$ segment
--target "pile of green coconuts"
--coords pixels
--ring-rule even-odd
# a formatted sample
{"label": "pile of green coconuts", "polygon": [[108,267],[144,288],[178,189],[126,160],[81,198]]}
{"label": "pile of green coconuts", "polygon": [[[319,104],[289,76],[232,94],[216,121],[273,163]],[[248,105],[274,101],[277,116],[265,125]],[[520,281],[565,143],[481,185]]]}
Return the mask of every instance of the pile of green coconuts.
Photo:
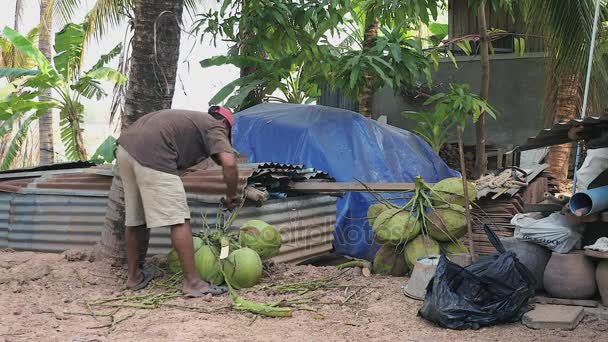
{"label": "pile of green coconuts", "polygon": [[[416,183],[416,189],[405,206],[400,207],[387,200],[381,200],[376,204],[369,206],[367,218],[372,228],[375,241],[381,245],[375,256],[372,266],[372,273],[383,275],[402,276],[413,270],[414,265],[419,258],[431,255],[438,255],[442,253],[448,256],[469,252],[461,240],[467,233],[467,225],[464,206],[465,205],[463,184],[461,178],[447,178],[431,186],[417,176]],[[473,183],[467,182],[469,204],[476,200],[476,191]]]}
{"label": "pile of green coconuts", "polygon": [[[195,267],[198,274],[203,280],[215,285],[220,285],[224,283],[230,284],[234,289],[251,288],[262,278],[263,262],[277,255],[281,247],[282,240],[279,231],[269,224],[260,220],[250,220],[242,225],[237,234],[232,234],[217,232],[207,235],[203,234],[193,237],[193,241],[195,253]],[[181,271],[179,260],[176,251],[172,249],[168,255],[168,265],[170,273],[177,273]],[[225,256],[221,255],[223,249],[230,252]]]}

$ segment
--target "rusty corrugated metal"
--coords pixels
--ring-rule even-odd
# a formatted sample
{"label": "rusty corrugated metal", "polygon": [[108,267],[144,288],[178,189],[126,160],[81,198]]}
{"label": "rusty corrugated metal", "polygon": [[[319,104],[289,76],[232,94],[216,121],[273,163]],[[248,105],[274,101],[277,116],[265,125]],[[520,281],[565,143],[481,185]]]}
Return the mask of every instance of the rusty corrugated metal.
{"label": "rusty corrugated metal", "polygon": [[[0,247],[43,252],[61,252],[67,249],[90,246],[99,241],[104,226],[107,198],[112,179],[108,170],[78,170],[71,173],[49,173],[38,178],[20,182],[13,192],[0,192]],[[280,253],[274,260],[278,262],[298,262],[331,251],[336,214],[335,197],[314,195],[289,197],[284,199],[267,201],[261,208],[248,203],[241,211],[235,226],[253,218],[264,220],[274,225],[280,230],[284,243]],[[200,231],[204,214],[212,225],[216,216],[219,201],[226,191],[221,169],[210,169],[191,172],[182,177],[192,214],[193,231]],[[151,229],[150,254],[166,253],[170,248],[170,232],[168,227]],[[260,164],[241,165],[239,182],[241,191],[249,184],[253,186],[267,186],[255,177],[256,174],[266,174],[267,169],[261,170]],[[290,177],[288,172],[276,171],[272,181]],[[15,180],[0,181],[0,188],[3,184],[15,186]],[[306,170],[302,167],[293,167],[288,170]],[[327,177],[324,173],[318,172],[319,177]],[[278,168],[282,165],[271,165]]]}
{"label": "rusty corrugated metal", "polygon": [[16,193],[11,202],[8,232],[8,247],[17,250],[24,250],[42,252],[60,252],[72,248],[91,246],[99,240],[104,224],[107,198],[102,196],[47,195],[34,193]]}
{"label": "rusty corrugated metal", "polygon": [[541,130],[535,137],[529,138],[524,146],[518,147],[514,151],[524,151],[549,146],[568,143],[573,141],[568,137],[568,133],[571,128],[575,126],[582,126],[586,127],[601,126],[605,127],[608,126],[608,117],[596,117],[590,116],[583,119],[573,119],[567,122],[556,123],[550,128]]}
{"label": "rusty corrugated metal", "polygon": [[[0,196],[0,207],[7,206],[10,200],[10,210],[5,210],[8,221],[8,228],[5,232],[6,247],[18,250],[45,252],[61,252],[67,249],[91,246],[99,241],[104,225],[107,198],[103,196],[61,195],[48,195],[33,193],[4,194],[5,200]],[[247,206],[242,209],[235,227],[251,219],[261,219],[277,227],[281,234],[284,244],[279,255],[274,260],[278,262],[299,262],[331,250],[335,220],[335,199],[328,196],[303,196],[269,201],[261,207]],[[205,214],[210,225],[214,224],[218,205],[201,201],[199,196],[191,194],[189,200],[192,216],[193,231],[199,232],[203,224],[202,218]],[[169,227],[152,228],[149,254],[167,253],[171,245]],[[0,215],[0,226],[4,219]],[[11,201],[9,195],[15,195]]]}
{"label": "rusty corrugated metal", "polygon": [[13,193],[4,192],[0,192],[0,249],[4,248],[8,248],[8,224],[10,213],[10,202],[14,195]]}

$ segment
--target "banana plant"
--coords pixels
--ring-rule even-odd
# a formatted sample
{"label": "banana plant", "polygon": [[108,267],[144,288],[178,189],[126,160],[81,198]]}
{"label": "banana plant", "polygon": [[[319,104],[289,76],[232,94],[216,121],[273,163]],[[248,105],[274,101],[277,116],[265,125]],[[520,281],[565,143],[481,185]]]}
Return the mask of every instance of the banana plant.
{"label": "banana plant", "polygon": [[[120,54],[122,48],[120,44],[105,55],[89,70],[82,72],[82,51],[85,40],[85,28],[83,24],[70,23],[55,35],[55,56],[52,62],[46,59],[33,43],[9,27],[4,28],[3,35],[22,53],[31,59],[36,67],[31,69],[19,68],[0,68],[0,77],[9,79],[9,85],[0,91],[0,114],[0,137],[6,134],[7,128],[12,126],[13,122],[23,117],[27,117],[23,126],[14,138],[1,164],[0,169],[9,168],[27,132],[27,126],[39,118],[47,109],[58,109],[60,116],[61,140],[65,148],[67,160],[88,160],[82,126],[85,108],[81,102],[82,98],[101,99],[107,95],[102,86],[102,81],[108,81],[115,86],[120,86],[127,81],[126,76],[115,70],[106,66],[113,58]],[[51,96],[44,95],[44,90],[52,89]]]}

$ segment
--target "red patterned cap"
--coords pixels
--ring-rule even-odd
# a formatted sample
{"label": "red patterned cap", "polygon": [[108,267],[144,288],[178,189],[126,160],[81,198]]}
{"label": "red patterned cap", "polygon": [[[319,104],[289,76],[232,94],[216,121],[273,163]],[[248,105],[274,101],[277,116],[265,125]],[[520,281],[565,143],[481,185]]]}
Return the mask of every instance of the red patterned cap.
{"label": "red patterned cap", "polygon": [[234,126],[235,121],[231,111],[227,108],[219,106],[211,106],[213,107],[209,108],[208,113],[213,114],[218,114],[225,118],[229,124],[231,128]]}

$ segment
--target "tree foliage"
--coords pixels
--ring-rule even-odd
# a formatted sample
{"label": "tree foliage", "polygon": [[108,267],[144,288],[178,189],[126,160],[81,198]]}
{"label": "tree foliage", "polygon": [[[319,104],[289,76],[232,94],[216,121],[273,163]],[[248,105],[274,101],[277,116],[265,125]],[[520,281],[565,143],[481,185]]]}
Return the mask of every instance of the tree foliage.
{"label": "tree foliage", "polygon": [[[259,92],[268,100],[273,100],[302,103],[320,95],[319,86],[322,78],[330,72],[329,65],[323,62],[328,52],[321,43],[327,39],[326,33],[334,32],[336,27],[343,22],[343,18],[347,10],[348,2],[343,0],[304,1],[276,0],[251,0],[231,1],[225,0],[218,11],[211,10],[199,16],[195,23],[193,31],[203,39],[210,34],[214,43],[219,36],[232,44],[228,56],[217,56],[200,62],[203,67],[226,65],[233,65],[251,72],[232,82],[220,90],[209,104],[217,104],[226,100],[225,105],[234,108],[244,108],[250,105],[244,102],[251,91],[255,90]],[[276,91],[280,91],[286,98],[282,100],[271,95]]]}
{"label": "tree foliage", "polygon": [[[364,75],[372,75],[373,91],[388,85],[398,90],[402,83],[411,84],[424,74],[430,79],[430,64],[418,40],[408,34],[416,22],[427,22],[436,17],[440,2],[428,0],[375,0],[355,1],[345,0],[301,1],[279,0],[248,0],[234,1],[224,0],[219,10],[210,10],[196,20],[193,32],[204,38],[211,35],[213,43],[219,38],[233,43],[228,56],[216,56],[200,62],[203,67],[219,66],[227,64],[254,71],[230,83],[219,91],[210,104],[223,103],[229,107],[242,108],[249,92],[257,88],[270,101],[305,103],[320,95],[320,85],[325,84],[342,89],[355,98],[366,83]],[[382,24],[376,47],[363,50],[363,34],[368,21],[377,17]],[[330,43],[329,38],[340,33],[347,36],[342,44],[336,45]],[[275,91],[280,91],[286,99],[271,96]]]}
{"label": "tree foliage", "polygon": [[[87,154],[82,135],[82,127],[84,107],[80,101],[82,97],[99,99],[107,95],[102,86],[101,81],[108,81],[116,86],[126,82],[126,77],[115,70],[104,66],[121,50],[119,46],[113,49],[111,53],[103,56],[90,70],[82,71],[82,50],[85,39],[85,25],[69,24],[55,35],[54,49],[56,54],[52,62],[46,59],[30,40],[8,27],[4,27],[3,34],[14,47],[31,60],[35,68],[0,68],[0,78],[5,77],[11,82],[0,93],[4,95],[0,100],[0,118],[3,127],[9,127],[18,119],[26,117],[24,123],[29,125],[50,109],[58,109],[60,114],[61,140],[65,147],[67,158],[71,160],[87,160]],[[8,168],[20,147],[24,137],[19,134],[27,131],[27,125],[23,125],[13,140],[1,166]],[[50,97],[43,95],[45,89],[52,89],[55,95]],[[0,137],[7,132],[0,129]]]}

